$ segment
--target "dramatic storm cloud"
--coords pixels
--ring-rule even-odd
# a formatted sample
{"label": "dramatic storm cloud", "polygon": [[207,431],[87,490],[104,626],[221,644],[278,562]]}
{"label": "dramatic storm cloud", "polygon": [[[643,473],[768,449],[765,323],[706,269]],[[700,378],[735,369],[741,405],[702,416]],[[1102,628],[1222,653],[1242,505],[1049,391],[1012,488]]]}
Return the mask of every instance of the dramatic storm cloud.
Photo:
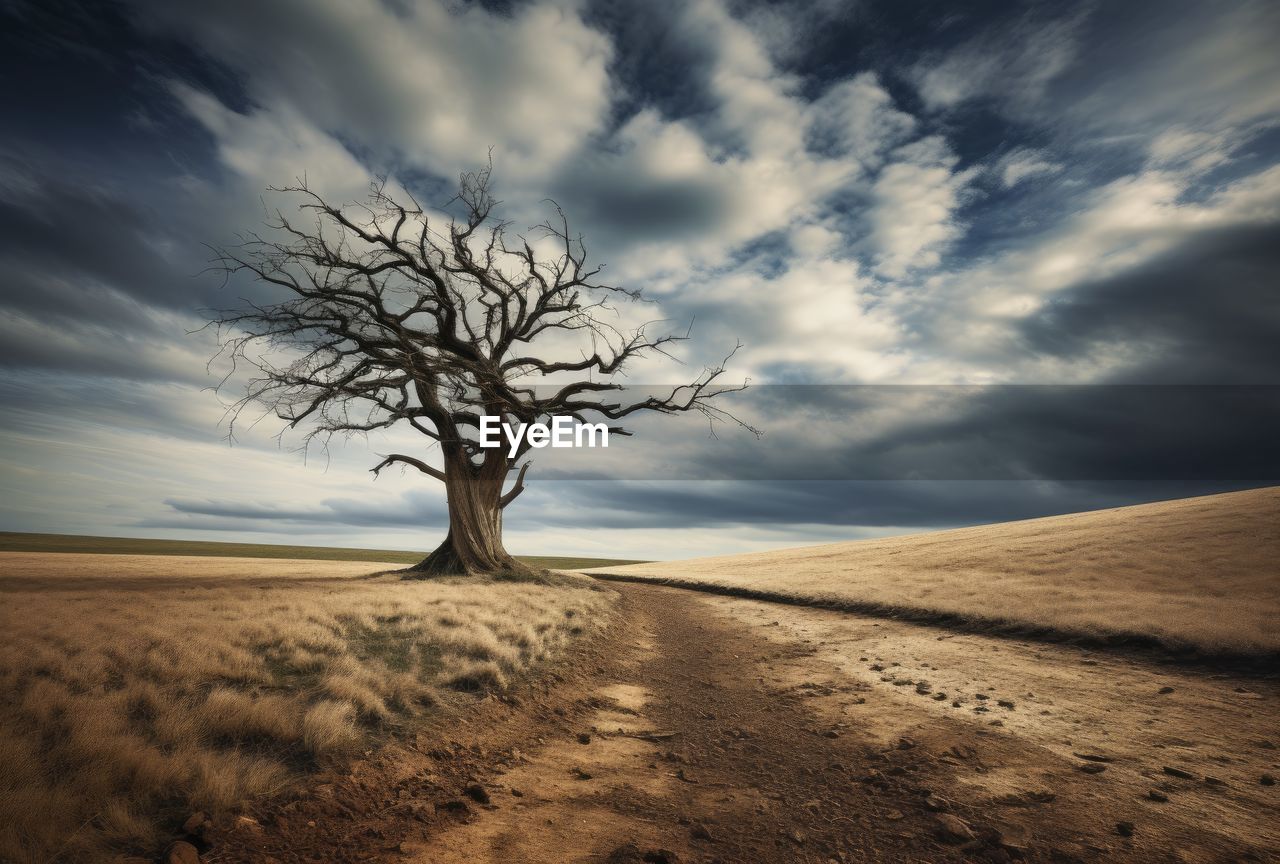
{"label": "dramatic storm cloud", "polygon": [[272,420],[242,424],[228,447],[223,402],[209,390],[225,373],[203,313],[265,295],[264,287],[207,272],[208,248],[258,228],[277,199],[264,191],[300,176],[332,198],[357,200],[377,175],[442,206],[458,173],[494,159],[497,190],[517,229],[541,220],[548,197],[563,205],[615,282],[643,289],[652,302],[625,313],[624,323],[661,319],[694,332],[677,357],[631,372],[636,387],[676,381],[742,343],[729,372],[754,384],[734,405],[765,437],[688,422],[646,423],[607,451],[548,451],[506,518],[512,551],[669,557],[1015,518],[1279,482],[1280,286],[1280,9],[1274,2],[1069,4],[629,2],[448,3],[431,0],[12,2],[2,4],[5,136],[0,146],[0,396],[3,400],[0,529],[431,548],[447,520],[439,484],[419,476],[369,475],[375,452],[420,445],[412,434],[384,433],[302,453]]}

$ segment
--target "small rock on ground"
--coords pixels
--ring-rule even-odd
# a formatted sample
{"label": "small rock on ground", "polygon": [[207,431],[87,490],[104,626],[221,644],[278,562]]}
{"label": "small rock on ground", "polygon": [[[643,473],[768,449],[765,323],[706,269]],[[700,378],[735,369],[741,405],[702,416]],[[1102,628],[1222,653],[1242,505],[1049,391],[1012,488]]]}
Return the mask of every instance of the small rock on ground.
{"label": "small rock on ground", "polygon": [[628,843],[616,848],[606,859],[606,864],[680,864],[680,858],[676,853],[665,849],[642,850],[633,843]]}
{"label": "small rock on ground", "polygon": [[176,841],[168,846],[161,857],[164,864],[199,864],[200,860],[199,854],[194,845],[184,841]]}
{"label": "small rock on ground", "polygon": [[937,816],[937,835],[944,841],[954,843],[960,843],[969,841],[975,838],[974,832],[965,821],[953,815],[944,813]]}

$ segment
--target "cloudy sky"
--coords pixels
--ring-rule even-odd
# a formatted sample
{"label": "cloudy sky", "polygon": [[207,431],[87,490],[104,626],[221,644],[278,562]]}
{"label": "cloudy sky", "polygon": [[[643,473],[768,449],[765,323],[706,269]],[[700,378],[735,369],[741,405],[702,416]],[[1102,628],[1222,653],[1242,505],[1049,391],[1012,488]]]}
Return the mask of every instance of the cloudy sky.
{"label": "cloudy sky", "polygon": [[377,173],[439,203],[460,171],[478,168],[492,147],[497,190],[517,228],[534,223],[548,196],[565,207],[614,281],[646,291],[644,315],[694,327],[680,360],[635,370],[629,381],[657,385],[689,375],[742,341],[730,372],[755,384],[734,406],[766,432],[763,439],[693,423],[641,424],[640,435],[605,452],[564,454],[535,469],[529,491],[507,512],[508,546],[517,553],[575,553],[652,558],[760,548],[1018,518],[1280,482],[1280,51],[1280,6],[1271,2],[982,3],[804,2],[523,2],[474,5],[417,0],[3,2],[0,164],[0,529],[430,549],[444,533],[442,489],[421,475],[369,475],[373,452],[420,445],[401,433],[302,453],[267,420],[229,444],[207,362],[215,349],[200,310],[233,305],[258,289],[205,273],[208,249],[262,225],[266,188],[304,176],[332,199],[356,200]]}

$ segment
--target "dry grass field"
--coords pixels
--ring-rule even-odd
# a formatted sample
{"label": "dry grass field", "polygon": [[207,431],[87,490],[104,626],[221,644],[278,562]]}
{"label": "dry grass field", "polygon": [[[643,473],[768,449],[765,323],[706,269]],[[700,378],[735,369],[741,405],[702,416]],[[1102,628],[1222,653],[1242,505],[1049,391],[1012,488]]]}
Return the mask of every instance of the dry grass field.
{"label": "dry grass field", "polygon": [[590,571],[652,581],[664,581],[765,598],[786,599],[924,619],[936,617],[981,628],[1051,631],[1055,634],[1155,641],[1174,650],[1193,650],[1209,654],[1275,655],[1280,649],[1280,488],[1270,488],[925,534],[731,556],[651,563]]}
{"label": "dry grass field", "polygon": [[402,582],[393,576],[369,576],[386,565],[355,562],[2,552],[0,567],[0,862],[97,861],[109,851],[155,852],[156,844],[192,809],[224,811],[249,798],[280,790],[302,772],[374,738],[474,699],[466,692],[498,687],[562,650],[570,640],[603,627],[613,595],[590,586],[495,583]]}

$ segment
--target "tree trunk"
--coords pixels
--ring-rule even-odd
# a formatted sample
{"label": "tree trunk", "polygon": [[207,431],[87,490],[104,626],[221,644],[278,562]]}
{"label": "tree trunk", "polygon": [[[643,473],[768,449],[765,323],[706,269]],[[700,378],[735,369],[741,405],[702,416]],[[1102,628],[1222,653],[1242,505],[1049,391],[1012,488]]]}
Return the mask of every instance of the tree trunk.
{"label": "tree trunk", "polygon": [[421,562],[405,572],[405,578],[420,579],[443,575],[526,575],[534,572],[506,552],[502,539],[502,508],[500,503],[507,467],[504,455],[500,450],[493,451],[480,466],[473,465],[462,453],[445,450],[446,489],[450,529],[441,545]]}

